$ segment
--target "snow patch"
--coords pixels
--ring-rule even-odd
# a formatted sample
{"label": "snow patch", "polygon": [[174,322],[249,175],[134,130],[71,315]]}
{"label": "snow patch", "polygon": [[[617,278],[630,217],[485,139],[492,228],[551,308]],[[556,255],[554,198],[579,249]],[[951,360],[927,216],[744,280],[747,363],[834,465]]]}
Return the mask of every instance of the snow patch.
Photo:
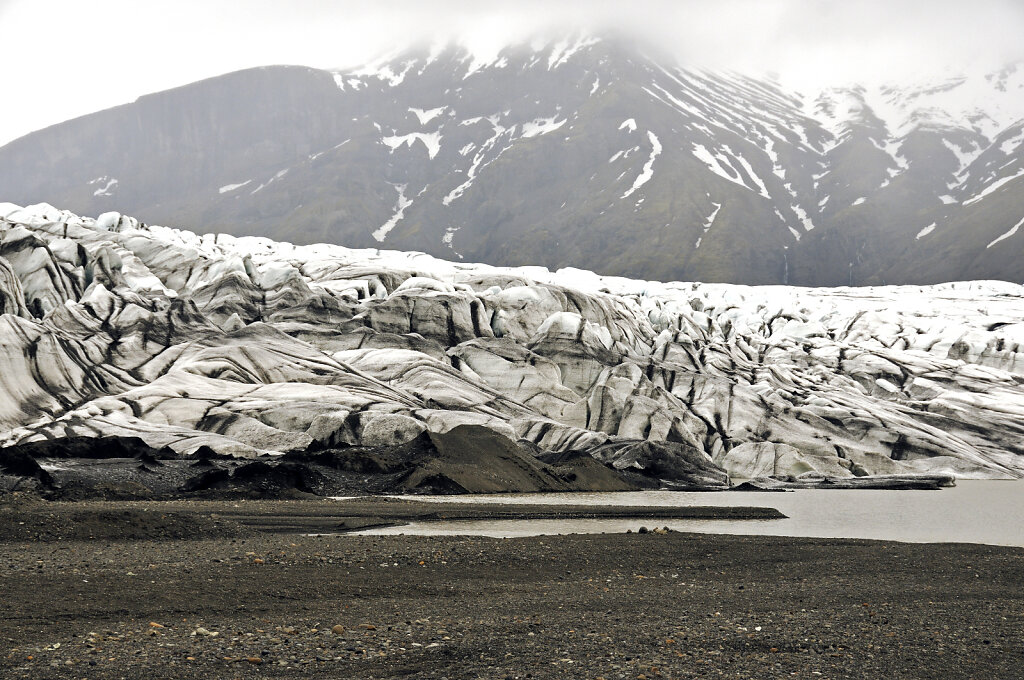
{"label": "snow patch", "polygon": [[792,209],[799,219],[807,232],[812,231],[815,227],[813,222],[806,212],[800,205],[793,204]]}
{"label": "snow patch", "polygon": [[1002,178],[986,187],[983,191],[974,197],[962,203],[965,206],[970,205],[979,201],[986,196],[989,195],[1004,185],[1024,175],[1024,169],[1022,169],[1014,175]]}
{"label": "snow patch", "polygon": [[105,184],[94,191],[93,195],[97,197],[102,196],[112,196],[112,189],[118,185],[118,180],[114,178],[110,178],[106,176],[102,176],[89,182],[90,185],[104,182]]}
{"label": "snow patch", "polygon": [[472,54],[466,57],[463,62],[469,61],[469,65],[466,73],[462,79],[465,80],[475,73],[485,68],[503,68],[507,67],[508,63],[507,59],[500,55],[493,44],[486,49],[473,49]]}
{"label": "snow patch", "polygon": [[440,144],[441,136],[440,132],[426,133],[415,132],[402,136],[390,136],[382,138],[382,142],[390,148],[391,152],[404,145],[411,148],[416,141],[420,141],[426,149],[430,159],[434,159],[440,148]]}
{"label": "snow patch", "polygon": [[414,202],[410,199],[406,198],[405,194],[406,184],[394,185],[398,192],[398,199],[395,208],[395,212],[389,220],[372,233],[373,238],[379,242],[383,242],[389,233],[404,216],[404,210]]}
{"label": "snow patch", "polygon": [[986,248],[990,248],[1002,241],[1015,235],[1022,225],[1024,225],[1024,219],[1023,219],[1013,227],[1011,229],[994,240],[987,245]]}
{"label": "snow patch", "polygon": [[453,239],[455,234],[461,227],[447,227],[445,233],[442,237],[442,243],[450,249],[451,249],[454,254],[461,259],[464,256],[456,251],[453,244]]}
{"label": "snow patch", "polygon": [[556,122],[555,117],[537,119],[522,124],[522,138],[531,138],[552,132],[563,126],[568,121],[565,119]]}
{"label": "snow patch", "polygon": [[1017,149],[1017,148],[1024,139],[1024,130],[1020,130],[1017,134],[1001,143],[999,149],[1005,154],[1009,154]]}
{"label": "snow patch", "polygon": [[987,73],[970,68],[964,74],[930,82],[917,81],[911,86],[902,86],[873,88],[866,93],[873,111],[884,121],[895,136],[902,137],[913,129],[924,127],[935,128],[968,126],[991,141],[1001,131],[1024,117],[1024,98],[1020,97],[1024,84],[1024,72],[1020,69],[1009,69],[1000,73]]}
{"label": "snow patch", "polygon": [[699,144],[693,144],[692,155],[699,160],[706,164],[711,171],[723,178],[729,181],[749,189],[746,185],[739,180],[734,171],[730,173],[725,170],[716,156],[712,154],[707,148]]}
{"label": "snow patch", "polygon": [[[272,177],[265,182],[260,184],[257,188],[250,192],[250,195],[254,195],[265,187],[272,183],[276,180],[281,178],[287,174],[289,170],[287,168],[277,172],[273,177]],[[248,184],[248,181],[242,184]],[[220,193],[224,193],[223,191]]]}
{"label": "snow patch", "polygon": [[766,140],[766,144],[764,150],[773,164],[772,172],[781,180],[785,181],[786,172],[779,162],[779,154],[774,150],[775,139],[769,136]]}
{"label": "snow patch", "polygon": [[[499,157],[508,147],[499,150],[495,156],[485,163],[484,162],[487,153],[495,147],[499,139],[506,133],[514,134],[514,127],[506,128],[498,123],[499,117],[496,115],[486,118],[492,124],[494,135],[484,142],[474,156],[473,161],[467,172],[467,180],[448,193],[442,200],[443,205],[448,206],[465,192],[472,184],[478,171]],[[477,117],[476,121],[483,120]]]}
{"label": "snow patch", "polygon": [[958,161],[959,166],[954,174],[959,177],[981,153],[981,149],[976,146],[974,142],[969,142],[967,148],[964,149],[946,139],[942,139],[943,145],[954,154]]}
{"label": "snow patch", "polygon": [[711,228],[722,206],[722,203],[712,203],[714,209],[707,218],[704,225],[703,229],[705,233]]}
{"label": "snow patch", "polygon": [[442,114],[447,108],[447,106],[442,106],[436,108],[427,110],[411,107],[408,110],[416,115],[421,125],[425,125],[433,119]]}
{"label": "snow patch", "polygon": [[731,182],[761,195],[766,198],[770,198],[765,186],[747,161],[741,157],[734,156],[728,146],[722,148],[732,156],[732,160],[737,161],[746,171],[758,188],[752,188],[743,181],[742,176],[732,163],[729,157],[722,153],[712,154],[705,146],[698,144],[693,144],[692,155],[699,160],[705,163],[710,170],[721,177]]}
{"label": "snow patch", "polygon": [[553,70],[564,64],[575,54],[582,49],[595,44],[599,42],[599,39],[591,37],[578,38],[574,41],[567,40],[563,40],[555,44],[549,57],[548,62],[548,70]]}
{"label": "snow patch", "polygon": [[218,194],[223,194],[228,193],[234,191],[251,183],[253,179],[248,179],[243,182],[234,184],[230,184],[222,186],[218,189]]}
{"label": "snow patch", "polygon": [[[760,195],[769,199],[771,198],[764,183],[754,171],[750,163],[741,155],[734,155],[733,157],[742,165],[751,179],[756,185],[759,190]],[[725,145],[724,149],[730,153],[733,153],[729,147]]]}
{"label": "snow patch", "polygon": [[630,189],[623,194],[621,198],[627,198],[652,178],[653,174],[653,166],[654,162],[662,150],[662,146],[657,136],[653,132],[648,131],[648,137],[652,146],[652,151],[640,174],[636,179]]}
{"label": "snow patch", "polygon": [[909,167],[909,162],[898,152],[902,142],[901,140],[890,140],[883,146],[878,147],[885,151],[896,164],[898,170],[895,174],[891,174],[892,178],[898,175],[900,171],[906,171]]}
{"label": "snow patch", "polygon": [[712,203],[713,209],[709,216],[707,217],[703,226],[702,236],[698,238],[695,244],[695,249],[699,249],[704,235],[706,235],[711,228],[721,208],[722,204],[720,203]]}
{"label": "snow patch", "polygon": [[915,240],[919,240],[924,237],[931,233],[938,224],[934,222],[924,228],[915,236]]}
{"label": "snow patch", "polygon": [[444,52],[448,45],[447,40],[436,40],[432,42],[428,56],[422,65],[419,71],[419,75],[422,75],[430,65],[436,62]]}
{"label": "snow patch", "polygon": [[855,206],[860,205],[866,202],[866,197],[859,197],[850,205]]}
{"label": "snow patch", "polygon": [[[349,76],[376,78],[384,81],[391,87],[401,84],[411,69],[415,64],[415,60],[408,60],[400,65],[401,71],[397,73],[390,63],[398,54],[397,50],[391,52],[364,66],[350,73]],[[353,86],[353,79],[348,79],[348,85]]]}
{"label": "snow patch", "polygon": [[637,125],[635,119],[631,118],[622,122],[618,128],[620,130],[626,129],[630,132],[635,132],[637,129]]}

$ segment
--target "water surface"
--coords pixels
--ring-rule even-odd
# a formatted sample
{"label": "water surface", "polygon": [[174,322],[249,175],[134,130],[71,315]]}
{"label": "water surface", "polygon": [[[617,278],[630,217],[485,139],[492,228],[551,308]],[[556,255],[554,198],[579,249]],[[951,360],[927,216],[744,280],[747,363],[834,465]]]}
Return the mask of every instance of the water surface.
{"label": "water surface", "polygon": [[473,535],[508,537],[555,534],[635,531],[641,526],[667,526],[675,530],[708,533],[878,539],[911,542],[963,542],[1024,547],[1024,481],[961,480],[954,488],[931,491],[853,490],[801,490],[789,492],[686,492],[656,491],[601,493],[570,493],[412,497],[417,500],[444,503],[483,502],[677,507],[694,506],[750,506],[775,507],[787,516],[785,520],[655,520],[623,519],[523,520],[424,522],[362,532],[366,534]]}

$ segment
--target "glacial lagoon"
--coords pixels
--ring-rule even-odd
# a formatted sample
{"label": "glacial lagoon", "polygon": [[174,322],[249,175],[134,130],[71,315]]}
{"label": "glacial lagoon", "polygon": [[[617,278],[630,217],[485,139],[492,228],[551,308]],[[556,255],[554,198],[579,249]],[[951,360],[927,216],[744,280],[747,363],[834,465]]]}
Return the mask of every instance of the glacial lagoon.
{"label": "glacial lagoon", "polygon": [[597,505],[631,505],[659,507],[714,506],[760,506],[777,508],[788,517],[780,520],[636,520],[523,520],[424,522],[360,532],[365,534],[472,535],[499,537],[637,531],[642,525],[650,528],[666,526],[677,531],[747,535],[766,535],[889,540],[909,542],[955,542],[1024,547],[1024,481],[959,480],[956,487],[933,491],[849,490],[800,490],[788,492],[681,492],[665,491],[452,496],[416,496],[410,498],[440,503],[486,502]]}

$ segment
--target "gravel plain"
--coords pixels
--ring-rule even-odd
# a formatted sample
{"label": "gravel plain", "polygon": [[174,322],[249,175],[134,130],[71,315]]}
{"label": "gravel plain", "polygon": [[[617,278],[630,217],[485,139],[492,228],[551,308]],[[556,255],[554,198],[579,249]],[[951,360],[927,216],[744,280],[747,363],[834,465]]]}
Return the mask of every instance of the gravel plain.
{"label": "gravel plain", "polygon": [[292,523],[254,520],[292,516],[338,515],[333,504],[320,502],[217,501],[127,504],[57,503],[11,498],[0,504],[0,677],[117,679],[190,678],[690,678],[1018,678],[1024,676],[1024,549],[961,544],[908,544],[866,541],[657,533],[545,536],[528,538],[302,535]]}

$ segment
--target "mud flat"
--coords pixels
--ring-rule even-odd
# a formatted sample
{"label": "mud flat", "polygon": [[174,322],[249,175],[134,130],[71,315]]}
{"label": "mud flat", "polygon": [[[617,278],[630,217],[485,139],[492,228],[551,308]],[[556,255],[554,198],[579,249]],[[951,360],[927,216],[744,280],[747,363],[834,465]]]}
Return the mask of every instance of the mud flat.
{"label": "mud flat", "polygon": [[[476,537],[304,535],[311,526],[350,519],[397,521],[395,516],[417,514],[422,504],[377,499],[346,501],[182,501],[170,503],[56,503],[9,497],[0,503],[0,595],[5,608],[0,629],[0,678],[365,678],[414,677],[482,678],[832,677],[1018,677],[1024,661],[1020,632],[1024,623],[1024,550],[978,545],[646,533],[554,536],[502,540]],[[460,510],[479,514],[488,512],[486,503]],[[635,524],[657,527],[648,514]],[[430,512],[459,510],[432,506]]]}

